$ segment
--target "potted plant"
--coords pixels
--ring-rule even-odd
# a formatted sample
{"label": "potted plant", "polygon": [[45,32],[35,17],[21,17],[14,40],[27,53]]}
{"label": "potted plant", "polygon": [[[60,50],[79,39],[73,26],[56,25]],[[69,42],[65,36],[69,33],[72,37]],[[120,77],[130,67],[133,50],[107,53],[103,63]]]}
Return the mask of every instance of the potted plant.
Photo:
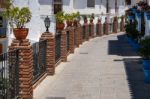
{"label": "potted plant", "polygon": [[143,59],[143,69],[145,78],[145,82],[150,83],[150,37],[148,37],[144,38],[143,40],[141,40],[140,44],[141,46],[139,52],[141,56]]}
{"label": "potted plant", "polygon": [[80,20],[80,13],[78,11],[77,13],[73,13],[73,18],[74,16],[73,22],[73,26],[77,26],[77,24]]}
{"label": "potted plant", "polygon": [[141,46],[140,50],[139,50],[141,57],[142,55],[144,67],[146,69],[150,69],[150,37],[146,37],[145,39],[141,40],[140,44]]}
{"label": "potted plant", "polygon": [[67,14],[69,13],[65,14],[65,17],[68,28],[70,26],[72,26],[74,16],[73,18],[73,14]]}
{"label": "potted plant", "polygon": [[140,41],[141,37],[141,36],[140,32],[136,29],[137,23],[136,21],[132,22],[133,21],[129,22],[127,20],[126,26],[125,24],[125,28],[127,35],[128,39],[128,43],[137,51],[139,50],[140,46],[138,43]]}
{"label": "potted plant", "polygon": [[80,13],[78,12],[76,13],[75,13],[67,14],[69,13],[65,14],[65,18],[66,20],[67,26],[72,26],[72,24],[76,25],[77,23],[77,19],[80,15]]}
{"label": "potted plant", "polygon": [[13,29],[14,36],[15,36],[17,40],[21,40],[26,38],[28,34],[29,29],[27,28],[25,28],[25,23],[26,25],[29,21],[30,22],[32,16],[30,11],[28,7],[18,8],[20,7],[15,7],[11,5],[4,11],[3,15],[8,21],[10,25]]}
{"label": "potted plant", "polygon": [[94,13],[93,13],[89,16],[90,20],[90,23],[93,23],[93,21],[95,17],[94,18]]}
{"label": "potted plant", "polygon": [[59,30],[63,30],[65,26],[64,22],[65,18],[64,12],[60,11],[61,12],[57,12],[55,15],[56,21],[56,29]]}
{"label": "potted plant", "polygon": [[83,16],[84,22],[85,23],[87,23],[88,22],[87,17],[86,15]]}

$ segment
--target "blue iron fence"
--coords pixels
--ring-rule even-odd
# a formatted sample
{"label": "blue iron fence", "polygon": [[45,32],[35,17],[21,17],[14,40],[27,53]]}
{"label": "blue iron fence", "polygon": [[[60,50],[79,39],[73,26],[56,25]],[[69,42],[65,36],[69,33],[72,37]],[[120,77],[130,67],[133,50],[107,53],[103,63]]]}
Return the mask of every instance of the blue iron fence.
{"label": "blue iron fence", "polygon": [[32,45],[33,51],[33,83],[37,82],[46,72],[46,66],[47,68],[46,63],[46,57],[47,45],[47,41],[45,40],[43,41],[42,41],[35,43]]}
{"label": "blue iron fence", "polygon": [[1,54],[0,57],[0,99],[17,99],[19,94],[19,50],[15,50],[5,53]]}
{"label": "blue iron fence", "polygon": [[56,49],[55,54],[55,58],[56,62],[55,60],[56,63],[60,60],[61,56],[61,33],[57,33],[55,36],[55,51]]}

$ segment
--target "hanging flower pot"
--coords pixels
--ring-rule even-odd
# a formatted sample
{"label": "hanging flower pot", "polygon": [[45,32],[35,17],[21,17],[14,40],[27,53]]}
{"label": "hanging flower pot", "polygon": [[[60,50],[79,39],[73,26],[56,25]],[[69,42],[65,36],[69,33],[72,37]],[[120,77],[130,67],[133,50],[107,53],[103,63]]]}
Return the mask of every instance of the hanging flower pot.
{"label": "hanging flower pot", "polygon": [[28,34],[29,29],[27,28],[14,28],[13,30],[14,36],[15,36],[17,40],[21,40],[26,39],[26,38]]}

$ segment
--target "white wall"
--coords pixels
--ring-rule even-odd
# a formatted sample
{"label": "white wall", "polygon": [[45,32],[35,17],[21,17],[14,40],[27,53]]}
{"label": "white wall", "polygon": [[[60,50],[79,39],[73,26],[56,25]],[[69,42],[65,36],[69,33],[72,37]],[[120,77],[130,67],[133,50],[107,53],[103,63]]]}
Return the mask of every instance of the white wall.
{"label": "white wall", "polygon": [[[92,13],[97,14],[101,14],[101,13],[105,14],[106,12],[106,0],[95,0],[95,7],[87,7],[87,0],[63,0],[63,10],[66,12],[78,11],[82,14],[90,14]],[[125,1],[123,0],[116,0],[119,2],[117,2],[119,10],[120,15],[121,14],[124,14],[125,6]],[[110,8],[110,13],[115,14],[115,0],[109,0],[109,6],[111,9]]]}
{"label": "white wall", "polygon": [[[95,7],[87,7],[87,0],[74,0],[74,4],[73,5],[75,6],[67,5],[65,6],[69,6],[70,9],[71,7],[73,8],[69,10],[73,10],[72,9],[75,11],[78,11],[82,14],[92,14],[90,13],[100,14],[101,13],[100,6],[100,0],[95,0],[95,5],[96,3]],[[70,2],[73,3],[73,0],[64,0],[64,2],[68,1],[72,1]],[[64,10],[65,10],[65,9],[64,8]]]}
{"label": "white wall", "polygon": [[[28,28],[29,28],[29,33],[27,37],[29,39],[34,42],[40,41],[39,40],[39,39],[42,33],[45,32],[46,28],[45,30],[44,20],[46,16],[48,16],[52,17],[52,10],[51,3],[52,5],[52,0],[14,0],[14,3],[12,3],[16,6],[21,7],[19,8],[24,7],[29,7],[32,13],[32,17],[30,22],[25,26]],[[54,29],[55,25],[54,21],[51,21],[51,23],[50,32],[54,33],[55,31]],[[13,31],[9,31],[8,34],[10,34],[10,40],[9,45],[11,41],[11,38],[14,38],[13,33],[10,33]],[[51,17],[51,20],[54,20],[54,18],[52,19]]]}
{"label": "white wall", "polygon": [[[50,32],[55,33],[55,19],[53,15],[53,13],[52,0],[14,0],[14,5],[17,6],[22,7],[26,6],[30,8],[32,13],[32,17],[31,22],[27,24],[27,26],[30,30],[29,32],[28,39],[30,39],[34,41],[38,41],[40,36],[41,36],[41,32],[42,34],[45,30],[44,22],[44,18],[47,16],[49,16],[51,20],[51,23]],[[104,15],[106,12],[106,0],[95,0],[95,7],[91,8],[88,8],[87,5],[87,0],[63,0],[63,11],[67,12],[68,13],[75,12],[79,11],[82,14],[89,14],[93,13],[99,15],[103,12]],[[124,14],[125,7],[124,6],[124,0],[118,0],[119,14]],[[111,13],[115,14],[115,0],[109,0],[109,5],[111,9]],[[13,34],[12,33],[10,37],[13,38]],[[97,20],[94,20],[94,22],[97,22]],[[103,19],[102,21],[104,21]]]}

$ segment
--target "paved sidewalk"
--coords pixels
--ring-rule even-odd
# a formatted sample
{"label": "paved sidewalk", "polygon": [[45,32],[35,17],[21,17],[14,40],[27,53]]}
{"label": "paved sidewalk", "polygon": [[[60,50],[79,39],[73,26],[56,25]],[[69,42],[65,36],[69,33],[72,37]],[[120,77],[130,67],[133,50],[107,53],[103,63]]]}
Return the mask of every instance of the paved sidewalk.
{"label": "paved sidewalk", "polygon": [[48,76],[34,91],[34,99],[150,99],[150,89],[150,85],[144,83],[143,76],[143,72],[141,68],[141,62],[139,58],[139,57],[127,43],[125,37],[122,33],[99,37],[97,37],[87,42],[84,42],[80,47],[75,50],[75,54],[71,54],[68,58],[68,62],[64,63],[61,63],[56,69],[56,74],[53,76]]}

